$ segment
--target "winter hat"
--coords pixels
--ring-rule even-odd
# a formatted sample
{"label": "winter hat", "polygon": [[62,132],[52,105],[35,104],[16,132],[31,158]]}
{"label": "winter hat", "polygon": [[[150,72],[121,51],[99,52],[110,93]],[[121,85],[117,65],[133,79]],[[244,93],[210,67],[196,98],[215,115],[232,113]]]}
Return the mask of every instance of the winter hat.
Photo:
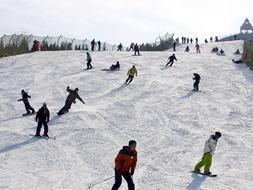
{"label": "winter hat", "polygon": [[215,132],[215,137],[216,135],[219,139],[221,137],[221,133],[219,132]]}
{"label": "winter hat", "polygon": [[136,144],[135,145],[137,144],[135,140],[130,140],[129,142],[129,146]]}

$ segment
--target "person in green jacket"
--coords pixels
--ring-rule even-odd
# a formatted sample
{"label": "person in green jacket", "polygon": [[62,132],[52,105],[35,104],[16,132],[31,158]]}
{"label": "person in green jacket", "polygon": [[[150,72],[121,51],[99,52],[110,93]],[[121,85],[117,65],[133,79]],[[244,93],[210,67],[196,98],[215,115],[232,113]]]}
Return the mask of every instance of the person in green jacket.
{"label": "person in green jacket", "polygon": [[211,175],[210,169],[212,162],[212,158],[213,154],[214,154],[218,139],[221,137],[221,133],[219,132],[215,132],[215,134],[210,136],[210,138],[206,141],[204,149],[204,154],[201,161],[198,163],[196,165],[194,169],[195,172],[200,172],[200,170],[204,165],[204,174],[209,175]]}

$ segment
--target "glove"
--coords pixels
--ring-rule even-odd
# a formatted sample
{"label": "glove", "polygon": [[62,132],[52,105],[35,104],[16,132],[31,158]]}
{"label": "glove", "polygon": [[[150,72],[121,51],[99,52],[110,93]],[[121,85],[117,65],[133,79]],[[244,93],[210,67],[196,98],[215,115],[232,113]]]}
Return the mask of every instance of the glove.
{"label": "glove", "polygon": [[131,169],[130,175],[133,176],[134,175],[134,171],[132,170]]}

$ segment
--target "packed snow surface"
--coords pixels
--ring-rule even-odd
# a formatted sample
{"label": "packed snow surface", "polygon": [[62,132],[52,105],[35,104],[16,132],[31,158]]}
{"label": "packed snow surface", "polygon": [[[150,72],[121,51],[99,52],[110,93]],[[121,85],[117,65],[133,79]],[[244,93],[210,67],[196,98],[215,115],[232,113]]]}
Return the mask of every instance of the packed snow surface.
{"label": "packed snow surface", "polygon": [[[172,54],[171,50],[162,52],[141,52],[143,56],[132,56],[132,52],[91,52],[95,69],[84,71],[86,64],[86,52],[80,51],[40,52],[4,58],[0,60],[0,190],[43,190],[47,189],[51,190],[81,190],[88,189],[88,185],[97,183],[114,175],[114,160],[119,150],[132,139],[137,141],[138,160],[134,180],[137,190],[252,190],[253,184],[253,74],[245,64],[233,64],[231,60],[236,57],[232,54],[239,48],[242,52],[243,41],[230,42],[201,45],[201,54],[196,54],[191,44],[191,53],[184,53],[185,46],[178,47],[176,54],[178,61],[171,67],[165,67],[168,57]],[[34,138],[29,134],[35,134],[36,124],[34,116],[21,117],[25,111],[23,103],[16,101],[21,98],[20,92],[24,88],[31,96],[30,103],[37,110],[46,102],[51,114],[51,119],[49,123],[49,136],[56,136],[56,140],[49,140]],[[219,177],[211,178],[190,173],[197,162],[201,159],[205,142],[214,131],[220,131],[223,135],[218,142],[211,169]],[[73,89],[78,86],[80,95],[86,103],[85,105],[78,101],[72,107],[70,112],[60,117],[55,114],[62,107],[68,94],[65,89],[68,85]],[[134,64],[138,71],[138,75],[129,86],[124,86],[128,69]],[[201,78],[200,87],[201,92],[192,92],[193,76],[195,72],[200,74]],[[110,190],[115,180],[111,179],[95,186],[91,189],[100,190]],[[121,71],[110,72],[101,70],[115,63],[120,60]],[[210,53],[214,46],[225,49],[226,56],[219,56]],[[124,180],[120,189],[126,190],[127,186]]]}

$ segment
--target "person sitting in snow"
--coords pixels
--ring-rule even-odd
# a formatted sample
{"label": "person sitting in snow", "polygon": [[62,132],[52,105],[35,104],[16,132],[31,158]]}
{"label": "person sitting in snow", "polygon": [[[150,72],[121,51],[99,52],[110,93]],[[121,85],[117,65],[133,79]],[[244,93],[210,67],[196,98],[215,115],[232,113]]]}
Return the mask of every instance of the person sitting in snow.
{"label": "person sitting in snow", "polygon": [[209,175],[211,175],[210,168],[212,164],[212,158],[214,154],[216,147],[218,139],[221,137],[221,133],[219,132],[215,132],[215,134],[210,136],[210,138],[206,141],[204,149],[204,154],[200,162],[196,164],[195,168],[194,169],[195,172],[200,172],[200,170],[204,165],[204,174]]}
{"label": "person sitting in snow", "polygon": [[85,103],[79,95],[78,93],[79,89],[77,88],[74,90],[70,89],[68,85],[67,88],[68,89],[66,89],[69,94],[65,102],[65,103],[64,107],[56,114],[61,115],[67,113],[71,107],[72,103],[76,103],[75,99],[76,101],[76,99],[80,100],[84,105]]}
{"label": "person sitting in snow", "polygon": [[35,113],[35,111],[31,106],[29,102],[28,98],[30,98],[32,97],[28,95],[28,93],[23,90],[21,91],[22,99],[17,100],[19,101],[23,101],[23,102],[25,106],[25,108],[27,112],[26,114],[30,114],[31,112],[29,111],[32,111],[32,113]]}
{"label": "person sitting in snow", "polygon": [[115,70],[119,70],[120,69],[120,65],[118,60],[116,64],[117,65],[112,65],[110,68],[110,70],[113,70],[111,71]]}
{"label": "person sitting in snow", "polygon": [[240,55],[241,54],[239,49],[238,48],[234,54],[236,55]]}
{"label": "person sitting in snow", "polygon": [[221,55],[225,55],[223,54],[225,53],[223,49],[221,49],[220,52]]}

